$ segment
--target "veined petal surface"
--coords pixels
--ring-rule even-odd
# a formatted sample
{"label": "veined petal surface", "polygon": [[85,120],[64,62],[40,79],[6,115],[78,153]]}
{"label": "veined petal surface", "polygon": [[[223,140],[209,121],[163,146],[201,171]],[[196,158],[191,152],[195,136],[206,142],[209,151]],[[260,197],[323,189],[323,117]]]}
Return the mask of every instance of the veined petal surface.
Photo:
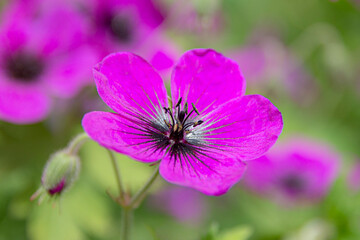
{"label": "veined petal surface", "polygon": [[129,115],[104,112],[90,112],[85,115],[82,121],[82,124],[84,129],[90,137],[101,145],[105,147],[130,156],[133,158],[143,162],[153,162],[161,159],[165,154],[161,151],[157,151],[153,149],[154,143],[151,138],[147,136],[149,134],[145,128],[141,126],[140,120],[137,120]]}
{"label": "veined petal surface", "polygon": [[172,73],[171,86],[173,102],[177,102],[180,97],[184,99],[183,103],[187,102],[196,106],[199,111],[204,112],[209,111],[234,98],[244,95],[245,91],[245,81],[241,73],[237,63],[217,52],[211,49],[196,49],[188,51],[184,54],[176,65]]}
{"label": "veined petal surface", "polygon": [[216,109],[206,114],[200,114],[194,120],[200,119],[204,121],[201,125],[194,128],[186,137],[188,142],[198,142],[208,148],[212,148],[217,151],[226,151],[228,154],[244,161],[251,160],[259,157],[265,153],[276,141],[282,130],[283,126],[282,117],[279,111],[269,100],[262,96],[258,95],[249,95],[236,98],[220,106]]}
{"label": "veined petal surface", "polygon": [[135,111],[153,119],[164,115],[162,108],[167,106],[167,95],[165,87],[161,78],[151,65],[139,56],[129,53],[123,52],[125,53],[119,53],[111,54],[105,58],[102,62],[96,65],[93,72],[99,94],[105,103],[116,112],[120,113],[123,111]]}
{"label": "veined petal surface", "polygon": [[227,192],[230,188],[232,186],[240,180],[246,168],[246,164],[234,158],[223,156],[225,155],[213,155],[206,152],[206,156],[201,154],[198,158],[193,155],[187,155],[181,160],[177,159],[177,160],[169,158],[163,159],[160,164],[160,173],[163,178],[172,183],[194,188],[208,195],[221,195]]}

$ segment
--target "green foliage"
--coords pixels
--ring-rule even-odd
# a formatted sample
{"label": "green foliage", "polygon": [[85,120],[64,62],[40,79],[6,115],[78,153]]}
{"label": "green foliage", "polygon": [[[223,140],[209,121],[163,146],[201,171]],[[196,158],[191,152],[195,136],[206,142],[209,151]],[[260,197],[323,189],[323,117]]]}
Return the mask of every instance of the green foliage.
{"label": "green foliage", "polygon": [[219,225],[216,223],[212,223],[208,231],[201,239],[202,240],[248,240],[252,233],[252,229],[248,226],[239,226],[225,230],[219,233]]}

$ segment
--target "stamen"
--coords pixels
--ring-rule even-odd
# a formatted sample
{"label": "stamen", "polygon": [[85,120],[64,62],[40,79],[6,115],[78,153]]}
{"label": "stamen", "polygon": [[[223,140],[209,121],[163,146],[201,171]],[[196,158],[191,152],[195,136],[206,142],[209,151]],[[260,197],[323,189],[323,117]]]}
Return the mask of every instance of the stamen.
{"label": "stamen", "polygon": [[180,97],[175,107],[177,107],[178,118],[180,119],[180,123],[184,117],[184,112],[183,114],[180,108],[181,102],[182,102],[182,98]]}
{"label": "stamen", "polygon": [[170,130],[171,128],[172,127],[170,123],[164,119],[164,122],[168,127]]}
{"label": "stamen", "polygon": [[178,118],[181,123],[183,122],[185,115],[186,115],[184,111],[179,111]]}
{"label": "stamen", "polygon": [[193,124],[193,127],[195,127],[202,124],[204,121],[202,120],[200,120],[196,122]]}
{"label": "stamen", "polygon": [[184,110],[185,114],[188,114],[188,105],[187,101],[184,105]]}
{"label": "stamen", "polygon": [[184,126],[180,123],[176,125],[178,125],[178,131],[182,131],[183,127]]}
{"label": "stamen", "polygon": [[183,123],[187,122],[186,121],[194,111],[199,115],[200,115],[200,114],[196,108],[194,104],[192,104],[193,108],[191,112],[190,112],[182,122]]}
{"label": "stamen", "polygon": [[172,125],[175,125],[175,121],[173,115],[173,114],[170,108],[167,108],[169,114],[172,120]]}
{"label": "stamen", "polygon": [[193,103],[192,102],[193,110],[195,110],[195,112],[199,115],[200,115],[199,111],[198,111]]}
{"label": "stamen", "polygon": [[182,101],[182,97],[180,97],[175,107],[179,107]]}

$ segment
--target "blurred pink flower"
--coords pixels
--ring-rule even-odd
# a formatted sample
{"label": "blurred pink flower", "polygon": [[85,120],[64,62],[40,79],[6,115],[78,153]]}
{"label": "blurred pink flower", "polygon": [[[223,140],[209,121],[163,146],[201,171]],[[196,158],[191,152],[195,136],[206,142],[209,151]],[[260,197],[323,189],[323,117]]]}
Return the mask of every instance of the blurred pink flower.
{"label": "blurred pink flower", "polygon": [[204,219],[207,208],[206,202],[202,195],[198,192],[192,189],[180,187],[173,186],[165,189],[155,194],[149,201],[152,206],[161,211],[170,215],[176,219],[181,222],[185,222],[193,224],[196,224],[200,222]]}
{"label": "blurred pink flower", "polygon": [[276,145],[265,155],[255,160],[248,163],[248,168],[244,178],[245,185],[256,192],[289,201],[298,200],[317,200],[323,197],[327,192],[337,175],[338,171],[340,156],[329,147],[322,143],[309,139],[298,137],[294,137]]}
{"label": "blurred pink flower", "polygon": [[181,54],[180,53],[179,47],[170,40],[160,32],[157,33],[152,35],[135,53],[143,56],[160,74],[165,81],[171,80],[170,79],[171,72],[176,62],[179,58]]}
{"label": "blurred pink flower", "polygon": [[73,96],[86,84],[91,83],[91,67],[96,61],[95,53],[88,47],[83,44],[86,38],[86,26],[81,17],[72,10],[62,5],[57,4],[45,9],[31,1],[18,1],[3,9],[0,30],[0,119],[19,124],[26,124],[36,122],[45,118],[51,109],[51,97],[69,98]]}
{"label": "blurred pink flower", "polygon": [[299,102],[309,101],[314,97],[316,86],[312,78],[300,61],[277,37],[263,36],[262,36],[261,40],[254,40],[249,44],[240,49],[228,51],[230,56],[239,63],[246,79],[247,79],[249,86],[265,89],[271,87],[276,83],[276,91],[281,90],[288,94],[288,96]]}
{"label": "blurred pink flower", "polygon": [[241,67],[243,73],[247,80],[247,81],[251,82],[264,81],[267,76],[267,66],[268,62],[267,55],[263,48],[255,46],[249,46],[242,49],[238,50],[230,55],[238,62]]}
{"label": "blurred pink flower", "polygon": [[360,190],[360,161],[358,160],[359,161],[354,164],[349,172],[347,180],[348,186],[352,191],[356,192]]}
{"label": "blurred pink flower", "polygon": [[115,111],[115,113],[101,112],[92,112],[85,115],[82,122],[84,128],[91,138],[103,146],[130,156],[139,161],[147,163],[160,161],[160,174],[169,182],[194,188],[208,195],[220,195],[226,193],[231,186],[240,180],[245,168],[245,161],[257,158],[262,155],[274,144],[281,132],[283,126],[281,113],[268,99],[259,95],[245,95],[245,82],[236,63],[211,49],[197,49],[186,52],[174,68],[171,80],[172,103],[169,108],[167,93],[163,81],[151,65],[139,56],[126,52],[109,55],[94,68],[94,76],[99,94],[105,103]]}
{"label": "blurred pink flower", "polygon": [[92,31],[91,40],[92,44],[98,48],[102,57],[112,52],[123,50],[132,51],[140,46],[147,38],[164,20],[164,15],[161,8],[152,0],[76,0],[92,27]]}
{"label": "blurred pink flower", "polygon": [[224,29],[224,18],[223,13],[219,5],[221,1],[209,1],[199,5],[200,1],[173,1],[169,7],[169,12],[166,22],[170,29],[174,29],[178,32],[194,34],[200,37],[204,37],[204,40],[210,40],[209,36],[216,36],[221,33]]}

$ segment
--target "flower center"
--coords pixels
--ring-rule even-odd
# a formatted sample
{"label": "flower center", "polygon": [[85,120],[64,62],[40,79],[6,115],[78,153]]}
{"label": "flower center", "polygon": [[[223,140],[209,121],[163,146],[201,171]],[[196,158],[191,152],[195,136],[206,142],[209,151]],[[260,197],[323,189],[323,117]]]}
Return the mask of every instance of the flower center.
{"label": "flower center", "polygon": [[281,180],[282,184],[285,188],[286,191],[293,194],[299,194],[304,191],[305,185],[305,181],[304,183],[303,179],[298,176],[294,175],[290,175],[285,177]]}
{"label": "flower center", "polygon": [[110,30],[111,34],[121,42],[123,42],[127,43],[131,41],[133,36],[132,27],[132,25],[130,21],[126,16],[119,14],[111,14],[107,13],[104,19],[104,24],[106,28]]}
{"label": "flower center", "polygon": [[199,116],[200,114],[194,105],[191,106],[193,106],[192,110],[188,113],[188,105],[186,102],[183,109],[181,109],[181,105],[182,99],[181,97],[175,107],[175,111],[173,112],[171,108],[164,108],[166,114],[169,114],[170,118],[169,122],[165,120],[165,123],[168,127],[170,131],[169,130],[168,137],[169,139],[171,144],[173,144],[184,143],[185,139],[184,138],[186,134],[190,133],[189,127],[195,127],[202,124],[204,122],[201,120],[195,121],[191,121],[189,118],[193,112],[197,113]]}
{"label": "flower center", "polygon": [[6,60],[5,67],[7,71],[8,74],[15,79],[24,82],[29,83],[27,82],[32,82],[37,79],[38,76],[43,72],[44,66],[43,62],[37,57],[31,54],[21,52],[11,55],[10,54]]}
{"label": "flower center", "polygon": [[193,113],[200,115],[200,113],[192,103],[192,109],[188,112],[188,104],[186,103],[181,107],[182,98],[181,97],[174,108],[170,103],[171,107],[163,107],[164,112],[156,107],[152,102],[152,104],[156,110],[152,113],[157,117],[149,119],[136,111],[124,111],[125,117],[132,122],[129,126],[132,129],[136,129],[137,131],[133,133],[130,130],[129,134],[134,136],[135,139],[141,139],[145,140],[134,145],[148,145],[145,151],[162,152],[167,155],[176,162],[180,161],[181,165],[184,159],[190,156],[194,157],[200,162],[205,165],[199,157],[200,155],[207,156],[206,152],[202,151],[202,148],[211,148],[211,146],[207,146],[208,143],[202,139],[202,138],[206,132],[201,128],[205,128],[209,125],[203,126],[208,121],[199,120]]}

